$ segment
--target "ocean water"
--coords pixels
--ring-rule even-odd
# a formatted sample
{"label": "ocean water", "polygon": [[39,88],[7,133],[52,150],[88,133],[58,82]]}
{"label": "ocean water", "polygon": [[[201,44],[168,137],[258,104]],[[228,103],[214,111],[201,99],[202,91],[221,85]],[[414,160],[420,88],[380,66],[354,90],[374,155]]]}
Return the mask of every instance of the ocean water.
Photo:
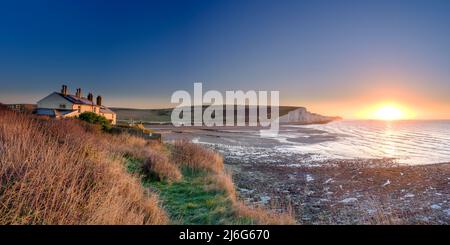
{"label": "ocean water", "polygon": [[[279,138],[280,142],[286,142],[293,138],[304,137],[316,137],[321,136],[333,139],[316,142],[296,142],[292,144],[284,145],[288,150],[312,153],[325,159],[348,158],[396,158],[398,163],[413,164],[428,164],[435,163],[450,162],[450,121],[441,120],[439,121],[377,121],[373,120],[361,121],[352,121],[344,120],[322,125],[292,126],[282,127]],[[308,133],[295,133],[296,131],[288,130],[296,127],[301,128],[314,129],[318,131],[314,134]]]}

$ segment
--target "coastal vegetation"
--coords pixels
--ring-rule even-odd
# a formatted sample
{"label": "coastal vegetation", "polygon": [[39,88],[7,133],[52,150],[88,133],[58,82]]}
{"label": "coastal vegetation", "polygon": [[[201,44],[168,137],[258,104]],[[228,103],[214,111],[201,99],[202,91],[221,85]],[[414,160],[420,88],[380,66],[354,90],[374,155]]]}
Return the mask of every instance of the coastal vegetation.
{"label": "coastal vegetation", "polygon": [[112,126],[110,122],[103,116],[97,114],[93,112],[83,112],[77,117],[81,120],[89,123],[94,124],[100,125],[102,129],[106,131],[110,130]]}
{"label": "coastal vegetation", "polygon": [[222,157],[215,152],[186,141],[179,141],[168,145],[125,134],[110,134],[101,130],[103,125],[89,123],[76,119],[59,120],[19,113],[0,108],[0,224],[291,224],[295,223],[292,215],[249,206],[238,200],[231,176],[224,167]]}
{"label": "coastal vegetation", "polygon": [[148,160],[128,159],[128,168],[130,172],[140,174],[142,178],[143,185],[158,192],[174,224],[295,224],[296,222],[291,213],[280,213],[253,206],[249,206],[238,199],[231,175],[224,166],[222,157],[216,152],[185,140],[177,140],[172,144],[153,147],[151,151],[155,151],[159,153],[151,153]]}

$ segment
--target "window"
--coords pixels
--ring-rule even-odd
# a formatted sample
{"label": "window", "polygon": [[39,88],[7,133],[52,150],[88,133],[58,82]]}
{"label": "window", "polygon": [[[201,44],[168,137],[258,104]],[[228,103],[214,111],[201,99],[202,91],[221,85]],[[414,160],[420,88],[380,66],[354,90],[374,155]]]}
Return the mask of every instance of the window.
{"label": "window", "polygon": [[81,113],[81,106],[78,106],[78,112]]}
{"label": "window", "polygon": [[60,103],[59,108],[64,109],[66,108],[66,105],[65,104],[61,104]]}

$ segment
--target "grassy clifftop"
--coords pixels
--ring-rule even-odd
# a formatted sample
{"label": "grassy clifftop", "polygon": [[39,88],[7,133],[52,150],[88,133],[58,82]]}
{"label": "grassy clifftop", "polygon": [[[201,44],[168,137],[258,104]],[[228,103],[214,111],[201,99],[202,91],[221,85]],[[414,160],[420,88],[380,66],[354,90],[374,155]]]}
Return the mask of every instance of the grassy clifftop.
{"label": "grassy clifftop", "polygon": [[237,199],[232,179],[224,168],[221,156],[212,151],[186,141],[179,141],[172,145],[154,143],[126,134],[113,135],[102,132],[97,126],[88,124],[76,119],[58,120],[34,117],[0,108],[0,224],[242,224],[266,224],[295,223],[290,215],[277,213],[255,207],[248,207]]}
{"label": "grassy clifftop", "polygon": [[[146,123],[171,123],[171,118],[172,108],[164,109],[144,109],[122,108],[111,108],[116,114],[117,112],[117,117],[119,122],[127,122],[132,120],[141,122]],[[285,115],[289,112],[301,107],[287,106],[279,106],[279,115],[281,116]],[[249,107],[246,105],[246,116],[248,113]],[[223,113],[224,117],[226,114],[225,107]],[[207,106],[203,106],[203,110],[205,110]]]}
{"label": "grassy clifftop", "polygon": [[159,204],[157,194],[146,192],[137,179],[127,173],[123,167],[125,163],[122,156],[127,148],[126,136],[113,136],[102,133],[100,129],[77,120],[57,120],[45,119],[1,109],[0,114],[0,224],[164,224],[168,222],[168,217]]}
{"label": "grassy clifftop", "polygon": [[159,194],[162,203],[169,215],[172,224],[294,224],[295,221],[290,214],[279,213],[256,207],[250,207],[238,200],[232,178],[224,166],[222,157],[216,152],[185,140],[179,140],[173,144],[165,145],[157,144],[152,147],[148,158],[129,158],[127,167],[130,172],[141,176],[142,184]]}

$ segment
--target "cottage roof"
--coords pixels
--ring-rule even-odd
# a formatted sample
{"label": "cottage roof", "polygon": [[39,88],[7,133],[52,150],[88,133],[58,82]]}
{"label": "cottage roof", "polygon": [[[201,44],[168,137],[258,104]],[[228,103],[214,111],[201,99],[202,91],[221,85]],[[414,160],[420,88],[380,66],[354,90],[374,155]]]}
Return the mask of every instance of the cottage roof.
{"label": "cottage roof", "polygon": [[100,108],[100,112],[103,113],[107,113],[112,114],[116,112],[114,112],[108,108],[104,106],[101,106]]}
{"label": "cottage roof", "polygon": [[82,98],[74,96],[69,94],[65,95],[61,93],[56,93],[72,103],[76,104],[87,105],[93,105],[94,103],[94,102],[89,100],[86,98]]}

